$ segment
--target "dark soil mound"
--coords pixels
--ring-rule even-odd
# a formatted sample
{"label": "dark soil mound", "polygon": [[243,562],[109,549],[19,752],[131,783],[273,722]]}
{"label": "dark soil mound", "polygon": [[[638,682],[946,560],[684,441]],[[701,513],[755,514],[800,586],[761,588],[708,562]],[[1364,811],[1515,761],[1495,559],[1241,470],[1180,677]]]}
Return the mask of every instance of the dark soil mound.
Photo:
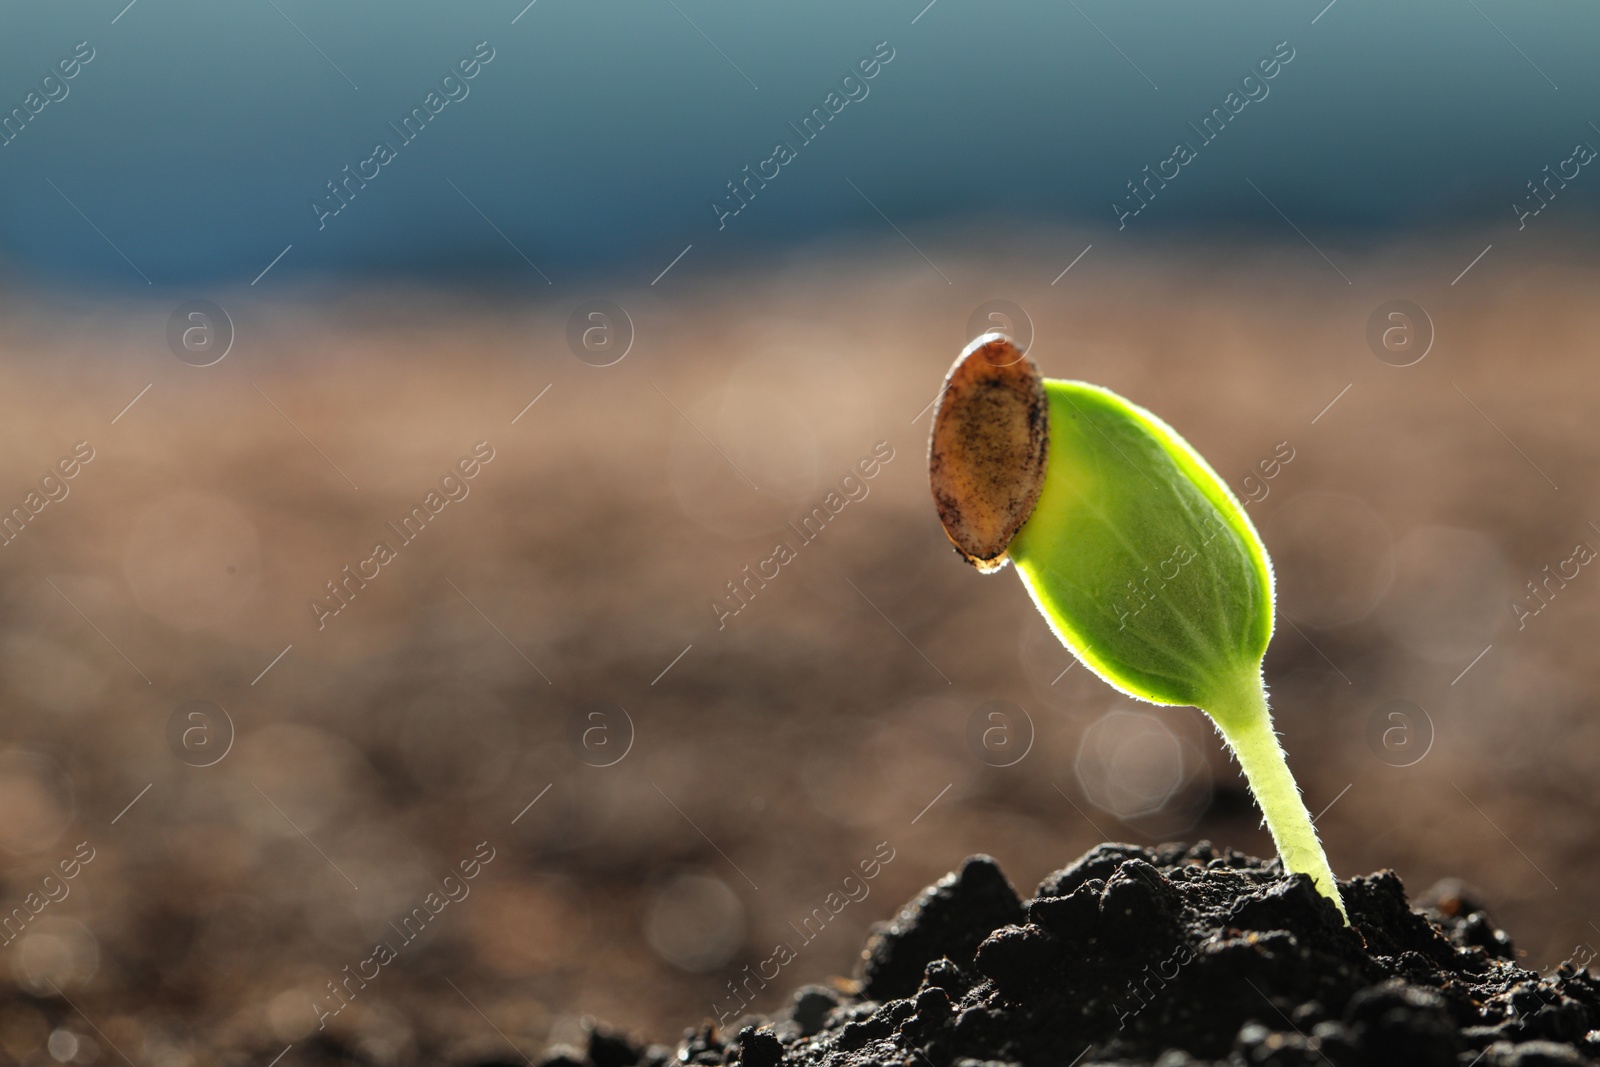
{"label": "dark soil mound", "polygon": [[596,1033],[584,1060],[593,1067],[686,1064],[756,1067],[887,1064],[939,1067],[1244,1064],[1427,1067],[1529,1067],[1595,1063],[1600,1051],[1600,983],[1572,960],[1546,978],[1517,966],[1510,941],[1475,904],[1447,890],[1422,911],[1411,909],[1399,878],[1387,871],[1342,883],[1351,928],[1303,875],[1285,876],[1279,865],[1202,845],[1155,850],[1103,844],[1044,880],[1033,899],[1022,902],[989,857],[972,857],[875,931],[864,952],[855,994],[807,986],[784,1013],[691,1030],[677,1048],[635,1049],[612,1034]]}

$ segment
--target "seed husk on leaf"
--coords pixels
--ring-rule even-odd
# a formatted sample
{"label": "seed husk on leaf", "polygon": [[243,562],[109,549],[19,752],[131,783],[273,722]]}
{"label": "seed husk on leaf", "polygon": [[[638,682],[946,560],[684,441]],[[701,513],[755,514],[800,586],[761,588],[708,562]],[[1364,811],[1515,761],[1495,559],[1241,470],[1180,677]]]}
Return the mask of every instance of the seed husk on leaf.
{"label": "seed husk on leaf", "polygon": [[968,561],[985,573],[1004,567],[1006,547],[1033,510],[1044,482],[1048,450],[1048,427],[1043,379],[1034,363],[1003,335],[990,333],[975,339],[951,368],[940,395],[930,447],[930,481],[939,517],[950,540]]}

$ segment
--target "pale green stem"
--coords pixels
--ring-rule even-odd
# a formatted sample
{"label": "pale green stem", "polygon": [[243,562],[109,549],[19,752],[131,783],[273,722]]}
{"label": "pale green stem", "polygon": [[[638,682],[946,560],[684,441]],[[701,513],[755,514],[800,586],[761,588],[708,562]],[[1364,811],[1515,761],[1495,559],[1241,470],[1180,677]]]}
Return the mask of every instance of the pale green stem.
{"label": "pale green stem", "polygon": [[1232,693],[1212,702],[1206,710],[1218,724],[1223,736],[1237,757],[1263,814],[1286,872],[1309,874],[1319,892],[1335,903],[1348,926],[1349,919],[1332,872],[1272,724],[1265,688],[1257,671],[1236,684]]}

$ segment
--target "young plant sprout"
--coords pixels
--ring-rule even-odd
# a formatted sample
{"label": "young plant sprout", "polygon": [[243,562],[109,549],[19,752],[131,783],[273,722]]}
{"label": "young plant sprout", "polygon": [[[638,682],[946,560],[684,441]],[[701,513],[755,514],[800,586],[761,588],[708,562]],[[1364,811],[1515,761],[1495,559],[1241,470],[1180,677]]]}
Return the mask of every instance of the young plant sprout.
{"label": "young plant sprout", "polygon": [[1013,563],[1034,602],[1060,640],[1088,667],[1121,693],[1160,705],[1194,705],[1209,714],[1242,766],[1287,871],[1306,874],[1349,922],[1332,873],[1272,725],[1261,666],[1274,625],[1273,572],[1264,544],[1233,494],[1194,448],[1156,416],[1107,390],[1087,383],[1042,378],[1035,364],[1001,334],[985,334],[967,347],[950,370],[938,403],[930,446],[930,481],[941,522],[958,551],[983,573]]}

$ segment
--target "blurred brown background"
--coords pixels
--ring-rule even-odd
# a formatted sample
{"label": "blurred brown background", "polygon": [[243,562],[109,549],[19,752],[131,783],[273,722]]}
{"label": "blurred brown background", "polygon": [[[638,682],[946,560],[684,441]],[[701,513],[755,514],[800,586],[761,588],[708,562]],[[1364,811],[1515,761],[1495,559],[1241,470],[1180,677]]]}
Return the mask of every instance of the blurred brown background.
{"label": "blurred brown background", "polygon": [[[1276,561],[1283,614],[1267,663],[1280,732],[1341,875],[1395,867],[1415,895],[1447,875],[1472,884],[1538,968],[1596,941],[1596,577],[1583,565],[1519,631],[1512,603],[1600,534],[1593,496],[1597,261],[1586,247],[1523,260],[1509,244],[1449,284],[1483,242],[1469,235],[1334,256],[1350,285],[1304,245],[1172,245],[1140,256],[1098,245],[1052,286],[1083,237],[965,233],[923,243],[947,283],[902,243],[838,245],[715,279],[691,274],[604,294],[626,309],[636,335],[624,360],[597,368],[568,351],[569,301],[518,292],[306,290],[276,302],[223,298],[238,339],[216,366],[185,366],[164,344],[173,302],[113,303],[11,290],[0,335],[0,504],[11,509],[81,440],[95,455],[0,553],[0,863],[6,907],[31,911],[1,955],[0,1051],[21,1062],[313,1062],[329,987],[388,941],[397,955],[326,1025],[371,1062],[524,1055],[580,1035],[587,1015],[660,1041],[732,1004],[726,985],[769,954],[864,861],[893,850],[867,895],[840,910],[753,1006],[775,1008],[796,984],[849,973],[867,928],[972,851],[994,854],[1023,891],[1098,841],[1201,839],[1265,855],[1271,847],[1239,777],[1200,712],[1136,706],[1070,663],[1010,572],[983,579],[951,553],[926,497],[926,411],[977,307],[1004,298],[1024,309],[1045,374],[1098,381],[1153,409],[1191,439],[1249,505]],[[1367,346],[1368,317],[1393,298],[1425,307],[1437,336],[1420,363],[1389,366]],[[494,455],[410,545],[388,531],[481,440]],[[893,455],[809,545],[789,531],[881,441]],[[712,605],[782,538],[798,552],[722,629]],[[384,539],[398,551],[320,631],[310,605]],[[401,925],[483,841],[494,857],[411,941]],[[998,699],[1025,711],[1032,746],[1008,767],[1028,727],[987,749],[970,741],[975,712]],[[197,699],[225,708],[233,733],[216,715],[168,730],[177,707]],[[1258,463],[1289,453],[1270,480],[1243,483]],[[94,858],[59,879],[81,841]]]}

